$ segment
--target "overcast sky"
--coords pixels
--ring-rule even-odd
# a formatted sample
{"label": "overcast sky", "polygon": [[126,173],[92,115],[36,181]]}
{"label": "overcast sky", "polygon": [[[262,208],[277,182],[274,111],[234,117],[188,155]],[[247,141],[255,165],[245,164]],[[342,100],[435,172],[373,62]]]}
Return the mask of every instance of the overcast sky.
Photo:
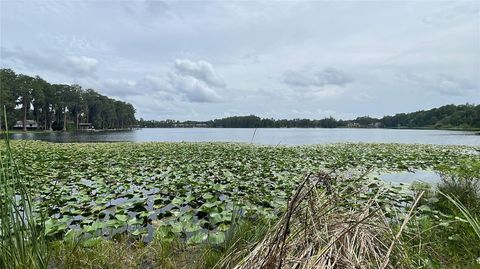
{"label": "overcast sky", "polygon": [[263,117],[284,118],[322,118],[328,116],[347,119],[362,115],[377,116],[426,109],[451,103],[480,103],[480,1],[328,1],[305,2],[265,1],[260,2],[178,1],[171,2],[151,1],[1,1],[1,65],[20,73],[40,76],[52,83],[77,83],[86,88],[93,88],[103,94],[130,102],[137,108],[137,118],[154,119],[187,119],[202,120],[234,115],[256,114]]}

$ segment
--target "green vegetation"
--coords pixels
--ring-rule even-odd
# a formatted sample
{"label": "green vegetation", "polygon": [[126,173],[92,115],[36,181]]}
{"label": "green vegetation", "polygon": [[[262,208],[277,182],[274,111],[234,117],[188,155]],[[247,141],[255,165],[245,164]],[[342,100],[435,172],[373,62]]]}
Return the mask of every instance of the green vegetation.
{"label": "green vegetation", "polygon": [[[91,123],[96,129],[120,129],[132,127],[136,123],[135,115],[135,109],[131,104],[109,98],[98,93],[91,89],[84,90],[78,85],[51,84],[39,77],[32,77],[21,74],[17,74],[10,69],[0,69],[0,107],[5,107],[10,130],[17,121],[21,121],[23,132],[27,129],[27,120],[34,120],[38,125],[38,130],[57,130],[78,129],[80,123]],[[0,122],[0,129],[5,129],[5,122]]]}
{"label": "green vegetation", "polygon": [[[425,191],[418,209],[418,214],[411,222],[408,227],[410,249],[409,253],[412,259],[416,261],[418,267],[437,268],[478,268],[480,264],[480,239],[477,233],[475,223],[480,215],[480,193],[478,188],[469,188],[473,186],[464,182],[469,180],[478,186],[480,182],[478,166],[480,162],[476,162],[476,178],[469,177],[458,169],[453,173],[449,170],[449,175],[445,175],[435,190],[428,186],[413,189]],[[470,187],[465,188],[468,184]]]}
{"label": "green vegetation", "polygon": [[8,139],[6,141],[5,150],[0,153],[0,255],[0,268],[47,268],[48,257],[47,244],[45,239],[44,220],[45,215],[39,214],[35,215],[35,205],[32,203],[30,191],[26,186],[24,177],[20,174],[17,164],[13,159]]}
{"label": "green vegetation", "polygon": [[[368,264],[387,262],[387,268],[475,268],[480,252],[479,240],[468,220],[480,217],[478,185],[480,169],[479,147],[387,144],[338,144],[296,147],[217,143],[169,143],[57,144],[34,141],[12,141],[13,162],[23,163],[18,173],[29,190],[36,212],[46,212],[45,233],[51,250],[49,264],[58,268],[180,268],[231,268],[239,264],[262,261],[264,247],[289,244],[284,253],[295,259],[303,252],[301,246],[311,247],[312,255],[303,256],[312,260],[322,257],[325,249],[339,254],[352,253],[341,264],[352,261],[355,252],[345,252],[340,242],[359,236],[364,239],[352,243],[360,253],[378,254],[378,259],[368,258]],[[412,186],[413,192],[402,186],[391,186],[371,176],[367,171],[400,171],[413,169],[431,169],[441,172],[444,180],[438,188],[464,205],[461,209],[431,187],[419,184]],[[295,194],[306,175],[311,174],[316,178],[315,192],[300,196]],[[309,235],[294,241],[288,232],[274,245],[269,240],[280,231],[291,231],[293,237],[297,232]],[[9,149],[2,147],[0,151],[4,163]],[[329,174],[329,180],[318,180],[320,172]],[[287,214],[291,225],[289,229],[283,228]],[[415,194],[422,192],[422,196],[415,207]],[[376,243],[369,245],[365,238],[375,238]],[[309,229],[315,224],[327,225],[323,228]],[[372,229],[373,225],[383,225],[381,229]],[[315,217],[305,220],[309,213]],[[259,254],[251,261],[253,253]]]}
{"label": "green vegetation", "polygon": [[158,121],[140,119],[139,125],[143,127],[152,128],[194,127],[225,128],[340,128],[344,127],[363,128],[420,128],[453,129],[480,129],[480,105],[475,106],[467,104],[465,105],[448,105],[424,111],[419,111],[411,113],[402,113],[391,116],[386,116],[379,119],[370,117],[359,117],[353,120],[337,120],[331,117],[318,120],[304,119],[291,119],[293,120],[281,119],[277,120],[273,119],[261,118],[253,115],[247,116],[238,116],[230,117],[208,121],[186,121],[182,122],[173,120]]}

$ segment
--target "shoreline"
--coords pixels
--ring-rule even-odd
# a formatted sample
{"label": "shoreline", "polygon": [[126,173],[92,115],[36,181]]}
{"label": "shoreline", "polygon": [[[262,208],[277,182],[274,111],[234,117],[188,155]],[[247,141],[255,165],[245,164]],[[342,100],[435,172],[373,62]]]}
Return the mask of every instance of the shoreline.
{"label": "shoreline", "polygon": [[[144,127],[134,128],[112,129],[105,129],[83,130],[70,130],[64,131],[60,130],[56,131],[42,130],[29,130],[25,131],[16,129],[14,130],[8,130],[8,133],[12,134],[33,133],[84,133],[107,132],[119,132],[132,131],[144,129],[373,129],[396,130],[434,130],[455,131],[478,132],[475,134],[480,135],[480,128],[471,128],[449,127],[440,128],[424,127],[391,127],[387,128],[379,127],[378,128],[372,127],[336,127],[332,128],[320,127],[207,127],[201,126],[203,127],[194,126],[180,127]],[[3,130],[0,130],[0,134],[3,134],[7,131]]]}
{"label": "shoreline", "polygon": [[408,127],[382,128],[358,127],[337,127],[333,128],[311,127],[228,127],[230,128],[222,127],[198,127],[193,126],[189,127],[143,127],[138,129],[373,129],[396,130],[433,130],[456,131],[460,131],[477,132],[480,136],[480,128],[438,128],[418,127],[412,128]]}

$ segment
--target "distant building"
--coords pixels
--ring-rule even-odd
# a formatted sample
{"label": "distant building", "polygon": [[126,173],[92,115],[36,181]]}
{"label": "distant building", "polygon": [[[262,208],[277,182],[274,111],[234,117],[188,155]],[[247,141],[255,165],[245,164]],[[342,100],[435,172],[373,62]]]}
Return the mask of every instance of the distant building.
{"label": "distant building", "polygon": [[173,125],[175,126],[173,127],[180,128],[194,128],[198,127],[199,128],[204,128],[209,126],[205,123],[178,123]]}
{"label": "distant building", "polygon": [[93,130],[94,128],[92,124],[93,123],[79,123],[78,130],[88,131],[89,130]]}
{"label": "distant building", "polygon": [[[27,129],[37,129],[39,127],[37,122],[34,120],[26,120],[25,124]],[[17,121],[13,128],[18,129],[22,129],[23,127],[23,121]]]}
{"label": "distant building", "polygon": [[353,123],[351,122],[347,124],[347,127],[350,128],[357,128],[361,127],[361,125],[357,123],[353,122]]}

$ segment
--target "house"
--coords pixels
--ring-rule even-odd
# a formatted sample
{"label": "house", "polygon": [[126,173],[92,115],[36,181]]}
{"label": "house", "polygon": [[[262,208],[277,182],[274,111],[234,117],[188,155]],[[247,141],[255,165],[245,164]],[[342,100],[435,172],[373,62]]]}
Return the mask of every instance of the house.
{"label": "house", "polygon": [[94,130],[94,128],[92,124],[93,123],[79,123],[78,128],[78,130],[85,131]]}
{"label": "house", "polygon": [[[34,120],[26,120],[25,124],[27,129],[37,129],[39,127],[37,122]],[[22,129],[23,127],[23,121],[17,121],[15,125],[12,127],[15,129]]]}
{"label": "house", "polygon": [[362,126],[358,123],[354,122],[350,122],[347,124],[347,128],[359,128]]}

